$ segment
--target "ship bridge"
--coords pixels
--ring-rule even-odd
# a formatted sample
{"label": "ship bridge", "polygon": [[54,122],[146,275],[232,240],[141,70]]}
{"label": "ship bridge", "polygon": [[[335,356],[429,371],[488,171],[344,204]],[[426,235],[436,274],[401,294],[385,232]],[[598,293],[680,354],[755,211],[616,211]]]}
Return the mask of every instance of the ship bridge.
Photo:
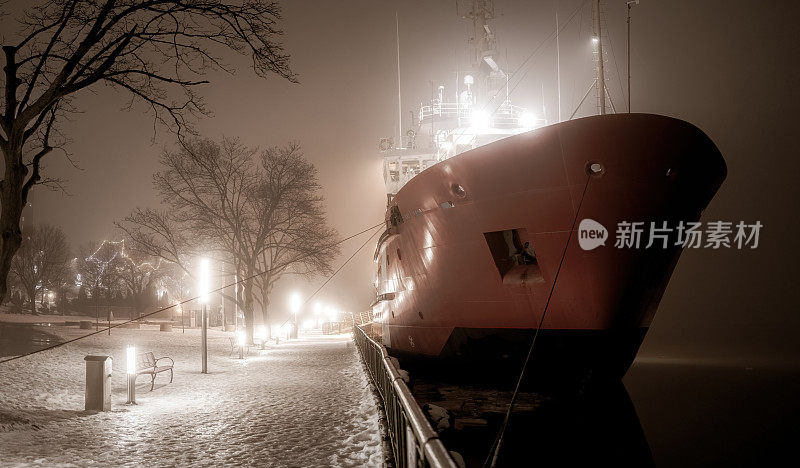
{"label": "ship bridge", "polygon": [[498,106],[477,106],[472,103],[470,87],[471,78],[468,74],[464,80],[467,88],[456,102],[446,102],[441,99],[443,87],[440,87],[440,97],[420,106],[415,130],[410,130],[398,142],[391,138],[382,138],[378,144],[384,161],[384,177],[387,193],[387,203],[410,180],[422,171],[435,164],[466,151],[488,144],[503,138],[535,129],[547,125],[547,120],[522,107],[514,105],[507,99]]}

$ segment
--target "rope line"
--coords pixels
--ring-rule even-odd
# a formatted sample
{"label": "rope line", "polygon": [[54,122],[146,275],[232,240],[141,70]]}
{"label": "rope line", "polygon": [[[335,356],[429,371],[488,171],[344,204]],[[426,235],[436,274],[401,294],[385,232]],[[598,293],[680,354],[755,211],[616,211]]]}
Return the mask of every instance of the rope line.
{"label": "rope line", "polygon": [[550,303],[557,283],[558,277],[563,265],[566,255],[585,196],[592,176],[588,175],[579,203],[576,209],[575,215],[555,275],[541,316],[518,379],[517,383],[502,424],[501,429],[490,450],[490,452],[484,465],[493,468],[496,466],[504,435],[518,395],[526,371]]}
{"label": "rope line", "polygon": [[[303,303],[301,307],[306,305],[346,266],[374,237],[380,231],[376,231],[334,272],[331,276],[327,278],[325,282],[314,291]],[[291,316],[281,324],[281,327],[290,321],[292,318]],[[379,224],[370,229],[373,229],[379,226],[385,224],[383,223]]]}
{"label": "rope line", "polygon": [[[243,278],[208,292],[173,304],[142,315],[136,318],[127,320],[120,323],[107,326],[105,328],[59,343],[26,353],[10,357],[0,360],[0,364],[2,364],[60,347],[101,333],[110,332],[110,330],[153,315],[198,299],[203,296],[224,290],[246,281],[253,279],[263,274],[263,272],[259,272],[251,276]],[[385,224],[383,220],[382,222],[343,239],[335,243],[331,244],[326,247],[333,247]],[[323,285],[327,284],[355,254],[355,252],[334,274],[329,277]],[[374,233],[356,252],[360,251],[374,236]]]}

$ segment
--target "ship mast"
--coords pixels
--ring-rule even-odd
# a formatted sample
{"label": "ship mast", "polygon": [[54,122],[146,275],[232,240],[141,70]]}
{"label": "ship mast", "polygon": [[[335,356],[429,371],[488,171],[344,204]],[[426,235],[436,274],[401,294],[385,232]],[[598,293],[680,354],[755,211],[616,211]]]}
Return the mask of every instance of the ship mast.
{"label": "ship mast", "polygon": [[473,35],[472,39],[473,50],[472,63],[473,73],[477,79],[475,84],[479,84],[476,94],[484,96],[475,96],[480,99],[481,105],[485,103],[484,99],[493,100],[507,80],[506,72],[501,69],[498,63],[495,37],[488,21],[494,18],[494,7],[493,0],[473,0],[471,9],[465,16],[473,21]]}
{"label": "ship mast", "polygon": [[602,32],[600,16],[600,0],[593,0],[594,24],[594,35],[593,39],[597,49],[597,76],[595,84],[598,102],[599,114],[606,114],[605,91],[604,66]]}

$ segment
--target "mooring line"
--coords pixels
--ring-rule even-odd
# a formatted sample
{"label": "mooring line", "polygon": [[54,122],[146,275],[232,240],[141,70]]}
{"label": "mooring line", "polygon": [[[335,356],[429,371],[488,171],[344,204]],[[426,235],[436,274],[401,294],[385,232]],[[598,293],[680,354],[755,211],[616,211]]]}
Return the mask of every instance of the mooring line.
{"label": "mooring line", "polygon": [[[0,361],[0,364],[2,364],[43,352],[58,348],[66,345],[98,334],[103,333],[135,321],[139,321],[142,319],[180,305],[196,300],[205,295],[218,292],[257,277],[263,274],[263,272],[259,272],[249,277],[243,278],[213,290],[209,291],[205,294],[199,295],[156,310],[142,315],[136,318],[127,320],[117,324],[107,326],[102,329],[72,339],[23,354],[9,357]],[[326,247],[333,247],[385,224],[385,221],[382,222],[338,241]],[[366,243],[366,242],[355,252],[357,253]],[[341,268],[328,279],[328,282]],[[368,242],[374,235],[374,234],[366,241]]]}

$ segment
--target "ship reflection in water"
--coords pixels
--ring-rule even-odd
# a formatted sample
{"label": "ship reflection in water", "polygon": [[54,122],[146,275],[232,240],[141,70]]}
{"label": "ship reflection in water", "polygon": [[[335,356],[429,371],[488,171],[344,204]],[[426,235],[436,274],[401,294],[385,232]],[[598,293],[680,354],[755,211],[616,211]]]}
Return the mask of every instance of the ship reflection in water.
{"label": "ship reflection in water", "polygon": [[658,359],[642,359],[633,365],[621,384],[607,388],[585,399],[552,401],[535,411],[515,415],[509,427],[502,466],[656,466],[660,467],[715,466],[768,466],[781,460],[794,458],[795,444],[800,438],[800,375],[796,369],[770,367],[754,368],[697,361]]}
{"label": "ship reflection in water", "polygon": [[[498,466],[630,466],[634,467],[741,466],[764,466],[793,455],[795,442],[800,439],[800,372],[791,362],[751,364],[752,368],[730,360],[652,355],[646,352],[636,360],[622,381],[605,385],[583,395],[547,397],[534,393],[521,393],[505,435]],[[412,390],[420,405],[432,404],[447,409],[453,416],[450,428],[439,431],[446,448],[463,456],[467,467],[488,466],[485,460],[498,431],[514,386],[499,385],[495,378],[474,380],[469,385],[462,382],[430,383],[432,375],[416,368],[412,373]]]}
{"label": "ship reflection in water", "polygon": [[508,427],[499,464],[503,466],[632,466],[643,467],[654,466],[653,458],[635,408],[625,388],[620,382],[594,391],[580,398],[562,398],[550,400],[534,411],[515,413]]}

